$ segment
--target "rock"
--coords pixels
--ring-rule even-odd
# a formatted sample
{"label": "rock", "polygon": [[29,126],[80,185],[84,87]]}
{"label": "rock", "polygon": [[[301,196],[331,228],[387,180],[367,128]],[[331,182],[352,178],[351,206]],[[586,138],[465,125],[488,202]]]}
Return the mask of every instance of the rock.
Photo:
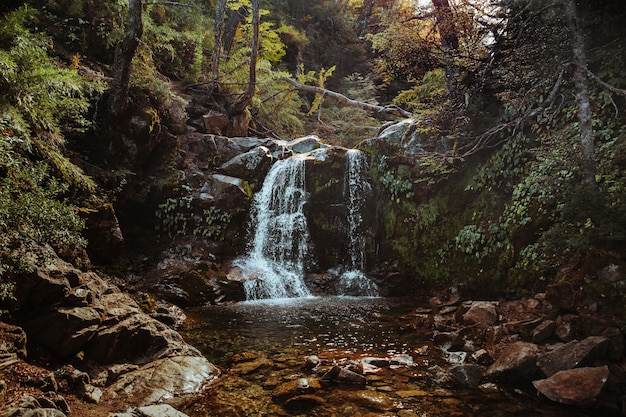
{"label": "rock", "polygon": [[137,408],[135,414],[139,417],[188,417],[188,415],[175,409],[175,408],[170,405],[166,404],[160,404],[156,405],[152,405]]}
{"label": "rock", "polygon": [[546,379],[534,381],[533,384],[538,391],[553,401],[564,404],[582,406],[592,406],[597,405],[600,395],[605,384],[609,377],[609,370],[607,366],[587,368],[580,368],[560,371]]}
{"label": "rock", "polygon": [[64,357],[72,356],[81,351],[84,347],[94,336],[98,331],[103,318],[104,312],[102,308],[86,307],[77,307],[69,308],[59,307],[43,314],[32,320],[26,322],[24,325],[28,332],[33,335],[33,340],[48,348],[59,356]]}
{"label": "rock", "polygon": [[479,349],[471,354],[471,358],[478,364],[480,365],[487,366],[491,365],[493,363],[493,359],[487,350],[483,349]]}
{"label": "rock", "polygon": [[285,401],[286,399],[306,394],[310,394],[321,388],[319,381],[317,379],[301,378],[285,382],[277,386],[272,392],[272,397],[278,401]]}
{"label": "rock", "polygon": [[223,135],[226,131],[229,124],[229,120],[224,114],[211,110],[206,114],[202,116],[203,127],[204,127],[206,133],[217,135]]}
{"label": "rock", "polygon": [[260,369],[264,369],[271,368],[274,364],[272,361],[266,358],[259,358],[251,361],[241,362],[236,364],[230,369],[233,373],[241,375],[247,375],[252,373]]}
{"label": "rock", "polygon": [[264,177],[272,161],[272,155],[269,149],[263,146],[259,146],[243,154],[236,156],[222,165],[219,169],[220,172],[228,176],[242,178],[248,180],[255,180]]}
{"label": "rock", "polygon": [[434,331],[432,338],[434,344],[445,350],[457,350],[462,348],[464,344],[463,340],[457,332],[444,332]]}
{"label": "rock", "polygon": [[534,344],[525,342],[516,342],[506,347],[501,354],[485,373],[486,377],[491,380],[510,381],[525,381],[533,377],[537,374],[538,370],[536,362],[539,352],[538,346]]}
{"label": "rock", "polygon": [[559,316],[556,322],[555,335],[559,341],[567,343],[573,340],[578,337],[579,329],[580,325],[580,321],[578,316],[568,314],[568,315]]}
{"label": "rock", "polygon": [[13,353],[18,357],[25,360],[27,356],[26,343],[27,345],[27,336],[23,329],[20,327],[1,322],[0,323],[0,338],[3,342],[2,351],[5,353]]}
{"label": "rock", "polygon": [[385,124],[381,129],[378,135],[378,140],[392,143],[401,146],[409,154],[414,154],[423,150],[423,147],[416,135],[417,128],[420,122],[418,120],[409,118],[398,122]]}
{"label": "rock", "polygon": [[305,358],[305,362],[303,366],[303,369],[309,371],[316,369],[320,364],[321,363],[321,359],[316,355],[310,355],[306,357]]}
{"label": "rock", "polygon": [[609,341],[609,345],[607,351],[607,355],[609,360],[616,362],[623,358],[624,350],[624,337],[622,333],[618,328],[614,327],[609,327],[601,333],[601,336],[606,337]]}
{"label": "rock", "polygon": [[605,357],[609,343],[607,338],[600,336],[591,336],[581,341],[572,341],[540,356],[537,363],[542,372],[548,377],[554,375],[557,371],[572,369],[589,365],[595,360]]}
{"label": "rock", "polygon": [[306,394],[304,395],[300,395],[290,398],[286,400],[284,406],[290,413],[305,412],[319,405],[323,405],[326,401],[324,399],[318,396],[310,394]]}
{"label": "rock", "polygon": [[66,417],[65,413],[56,408],[56,406],[54,402],[44,397],[41,401],[31,396],[25,396],[20,399],[18,403],[12,407],[7,407],[4,411],[0,411],[0,417]]}
{"label": "rock", "polygon": [[361,407],[367,408],[376,411],[382,412],[390,410],[392,407],[392,401],[386,394],[374,391],[365,390],[361,391],[346,392],[342,397],[351,402]]}
{"label": "rock", "polygon": [[390,359],[390,363],[393,367],[393,365],[400,366],[412,366],[414,365],[414,361],[413,357],[407,354],[395,354],[397,355],[393,355]]}
{"label": "rock", "polygon": [[86,228],[83,233],[88,242],[87,251],[92,261],[107,264],[114,262],[121,253],[124,240],[118,220],[113,207],[111,204],[104,204],[94,210],[84,215]]}
{"label": "rock", "polygon": [[313,135],[304,137],[295,139],[288,143],[288,148],[295,153],[307,153],[319,148],[323,146],[318,136]]}
{"label": "rock", "polygon": [[324,374],[320,380],[321,383],[334,383],[350,385],[361,386],[365,386],[366,382],[366,378],[364,376],[349,370],[336,366],[332,367],[326,374]]}
{"label": "rock", "polygon": [[103,394],[101,389],[90,384],[85,384],[84,389],[82,393],[82,397],[88,402],[93,403],[99,403],[102,398]]}
{"label": "rock", "polygon": [[154,360],[134,371],[129,372],[119,377],[111,386],[107,387],[104,393],[106,397],[119,398],[125,398],[129,402],[133,401],[141,405],[149,405],[171,399],[177,396],[195,394],[208,384],[214,381],[221,372],[205,358],[199,355],[193,357],[190,351],[184,356],[173,356]]}
{"label": "rock", "polygon": [[483,366],[472,364],[464,364],[451,367],[448,371],[456,382],[460,385],[467,387],[474,388],[480,385],[485,369]]}
{"label": "rock", "polygon": [[396,394],[401,398],[406,399],[404,398],[421,397],[425,397],[430,395],[427,391],[414,389],[416,390],[402,390],[396,391]]}
{"label": "rock", "polygon": [[473,303],[467,312],[463,316],[463,320],[465,324],[480,324],[488,326],[494,325],[498,319],[498,314],[496,310],[497,302],[478,301]]}
{"label": "rock", "polygon": [[536,327],[532,332],[532,343],[540,343],[545,341],[549,339],[553,335],[556,328],[556,323],[551,320],[545,320]]}

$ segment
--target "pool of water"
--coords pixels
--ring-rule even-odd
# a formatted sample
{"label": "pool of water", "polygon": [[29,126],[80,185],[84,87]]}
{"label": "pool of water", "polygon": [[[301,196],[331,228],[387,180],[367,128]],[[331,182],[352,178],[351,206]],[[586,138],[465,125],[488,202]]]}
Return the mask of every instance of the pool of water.
{"label": "pool of water", "polygon": [[[440,350],[432,346],[430,330],[419,326],[416,311],[428,305],[422,300],[404,300],[369,297],[330,297],[247,302],[224,306],[208,307],[189,311],[187,321],[180,331],[186,339],[223,370],[223,375],[201,398],[183,410],[192,417],[207,416],[369,416],[425,417],[446,416],[503,416],[585,417],[598,415],[596,411],[558,405],[538,397],[527,387],[503,387],[479,390],[453,387],[439,379],[448,365]],[[334,365],[347,366],[365,357],[391,357],[401,354],[414,360],[406,365],[388,367],[375,374],[367,374],[367,384],[359,389],[349,386],[318,384],[321,377]],[[277,393],[292,381],[303,378],[313,386],[302,396],[286,400]],[[322,363],[314,370],[304,370],[305,356],[316,355]]]}

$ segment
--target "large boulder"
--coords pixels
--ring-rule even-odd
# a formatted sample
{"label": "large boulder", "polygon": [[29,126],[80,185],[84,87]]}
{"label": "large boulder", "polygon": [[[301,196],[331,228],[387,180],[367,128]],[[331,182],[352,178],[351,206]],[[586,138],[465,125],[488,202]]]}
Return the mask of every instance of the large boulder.
{"label": "large boulder", "polygon": [[525,381],[531,379],[538,374],[537,359],[539,352],[539,347],[535,344],[524,342],[517,342],[507,346],[493,364],[489,367],[485,373],[486,377],[491,380],[506,381]]}
{"label": "large boulder", "polygon": [[488,326],[490,326],[496,323],[498,319],[498,314],[496,310],[498,304],[497,302],[480,301],[472,303],[468,311],[463,316],[463,321],[467,324],[471,325],[476,324],[482,324]]}
{"label": "large boulder", "polygon": [[534,381],[533,384],[537,390],[551,400],[564,404],[580,406],[594,406],[598,404],[600,395],[609,377],[609,370],[607,366],[600,367],[587,367],[560,371],[546,379]]}
{"label": "large boulder", "polygon": [[273,159],[271,152],[266,146],[260,146],[233,158],[222,165],[219,169],[220,172],[227,175],[244,179],[249,180],[257,181],[265,175]]}
{"label": "large boulder", "polygon": [[572,341],[550,351],[540,356],[537,361],[537,365],[546,376],[551,376],[560,371],[590,365],[594,360],[603,358],[606,354],[609,343],[607,338],[600,336],[591,336],[581,341]]}
{"label": "large boulder", "polygon": [[[95,401],[106,401],[110,398],[123,396],[128,398],[128,403],[153,404],[175,396],[193,394],[218,377],[219,371],[194,348],[187,344],[177,332],[143,312],[132,298],[93,272],[83,272],[54,256],[50,249],[42,248],[46,261],[33,263],[34,271],[17,280],[17,293],[25,298],[17,300],[28,339],[61,357],[68,357],[79,353],[85,370],[94,373],[102,373],[116,376],[115,381],[105,378],[100,382],[102,389],[86,384],[98,396],[92,396]],[[24,312],[25,305],[31,308]],[[109,387],[103,385],[114,384]]]}

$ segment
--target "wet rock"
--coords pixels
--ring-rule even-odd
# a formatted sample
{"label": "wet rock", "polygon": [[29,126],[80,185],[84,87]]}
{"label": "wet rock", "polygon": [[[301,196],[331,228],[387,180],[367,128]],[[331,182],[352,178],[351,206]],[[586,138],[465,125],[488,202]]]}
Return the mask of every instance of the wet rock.
{"label": "wet rock", "polygon": [[536,375],[539,371],[536,363],[539,352],[538,346],[534,344],[525,342],[516,342],[506,347],[501,354],[485,373],[486,377],[491,380],[510,381],[525,381]]}
{"label": "wet rock", "polygon": [[358,406],[381,412],[387,411],[391,409],[393,404],[389,396],[383,393],[374,391],[365,390],[363,391],[358,391],[346,392],[342,397]]}
{"label": "wet rock", "polygon": [[415,389],[411,390],[402,390],[396,391],[396,394],[401,398],[406,399],[404,398],[421,397],[426,397],[430,395],[429,392],[422,390]]}
{"label": "wet rock", "polygon": [[390,359],[390,365],[393,366],[412,366],[414,365],[414,361],[413,357],[407,354],[396,354],[398,355],[393,355]]}
{"label": "wet rock", "polygon": [[219,169],[220,172],[228,176],[242,178],[248,180],[252,180],[263,177],[269,168],[273,158],[269,149],[263,146],[259,146],[243,154],[236,156],[222,165]]}
{"label": "wet rock", "polygon": [[573,340],[578,337],[580,323],[579,322],[579,317],[572,315],[564,315],[558,317],[556,322],[555,335],[559,341],[567,343]]}
{"label": "wet rock", "polygon": [[365,364],[371,365],[380,368],[389,367],[391,363],[389,359],[387,358],[370,357],[366,357],[361,359],[361,362]]}
{"label": "wet rock", "polygon": [[581,341],[572,341],[540,356],[537,361],[537,365],[546,376],[553,376],[557,371],[572,369],[589,365],[595,360],[605,357],[609,343],[607,338],[600,336],[591,336]]}
{"label": "wet rock", "polygon": [[320,405],[324,405],[325,401],[322,397],[310,394],[306,394],[304,395],[300,395],[290,398],[285,401],[284,407],[291,413],[304,412],[313,408]]}
{"label": "wet rock", "polygon": [[600,395],[609,377],[609,370],[607,366],[587,368],[580,368],[560,371],[551,376],[550,378],[534,381],[533,384],[538,391],[553,401],[565,404],[581,406],[593,406],[598,404]]}
{"label": "wet rock", "polygon": [[366,382],[366,378],[364,376],[349,370],[342,368],[338,366],[334,366],[333,368],[323,375],[319,382],[327,384],[333,383],[349,385],[360,386],[365,386]]}
{"label": "wet rock", "polygon": [[461,349],[464,345],[464,341],[457,332],[444,332],[434,331],[432,338],[433,343],[443,349],[448,350],[457,350]]}
{"label": "wet rock", "polygon": [[480,385],[483,375],[485,371],[485,367],[479,365],[471,364],[463,364],[451,367],[448,371],[451,375],[454,381],[455,381],[462,386],[474,388]]}
{"label": "wet rock", "polygon": [[238,363],[234,365],[231,369],[233,373],[241,375],[247,375],[257,371],[261,369],[266,369],[271,368],[274,364],[272,361],[266,358],[259,358],[254,360],[243,362]]}
{"label": "wet rock", "polygon": [[288,143],[288,147],[295,153],[307,153],[324,146],[318,137],[314,135],[304,137],[295,139]]}
{"label": "wet rock", "polygon": [[545,341],[549,339],[553,335],[556,328],[556,323],[551,320],[545,320],[536,327],[532,332],[532,343],[540,343]]}
{"label": "wet rock", "polygon": [[318,356],[314,355],[308,355],[310,356],[305,357],[305,361],[303,367],[304,370],[310,371],[315,369],[321,364],[321,360]]}
{"label": "wet rock", "polygon": [[478,364],[480,365],[487,366],[491,365],[493,363],[493,359],[492,357],[487,350],[483,349],[479,349],[471,354],[471,358]]}
{"label": "wet rock", "polygon": [[129,372],[121,376],[110,386],[105,389],[105,396],[112,398],[126,398],[128,403],[132,401],[142,405],[149,405],[171,399],[177,396],[195,394],[208,384],[214,381],[220,373],[218,369],[196,351],[197,356],[193,356],[193,352],[186,352],[186,356],[172,356],[154,360],[134,371]]}
{"label": "wet rock", "polygon": [[377,139],[383,141],[398,145],[409,155],[412,155],[423,151],[424,149],[423,144],[418,134],[419,121],[415,119],[405,119],[401,121],[385,124],[380,131]]}
{"label": "wet rock", "polygon": [[153,405],[142,407],[137,408],[135,411],[135,415],[138,417],[188,417],[188,415],[175,409],[175,408],[170,405],[166,404],[159,404],[157,405]]}
{"label": "wet rock", "polygon": [[465,362],[467,356],[467,352],[459,351],[454,351],[452,352],[448,351],[444,351],[443,354],[444,359],[450,364],[456,365],[457,364],[461,364]]}
{"label": "wet rock", "polygon": [[496,310],[498,303],[496,302],[479,301],[473,303],[467,312],[463,316],[463,320],[465,324],[480,324],[490,326],[496,323],[498,319],[498,314]]}
{"label": "wet rock", "polygon": [[317,379],[309,378],[299,378],[297,379],[285,382],[277,386],[272,392],[272,397],[277,401],[281,402],[286,400],[286,399],[306,394],[310,394],[321,388],[319,381]]}

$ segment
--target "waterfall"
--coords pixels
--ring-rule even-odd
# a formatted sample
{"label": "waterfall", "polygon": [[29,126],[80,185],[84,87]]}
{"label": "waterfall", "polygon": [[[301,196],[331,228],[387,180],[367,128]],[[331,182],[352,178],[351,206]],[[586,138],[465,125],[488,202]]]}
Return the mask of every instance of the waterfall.
{"label": "waterfall", "polygon": [[309,235],[303,209],[306,202],[304,157],[300,155],[278,161],[272,166],[265,179],[262,188],[254,197],[251,216],[251,225],[255,230],[248,248],[249,256],[235,260],[234,265],[240,267],[246,280],[244,286],[247,300],[270,298],[303,297],[311,295],[303,280],[304,274],[304,263],[308,253]]}
{"label": "waterfall", "polygon": [[345,183],[344,195],[347,201],[348,243],[348,261],[347,270],[341,274],[339,285],[340,293],[347,295],[378,295],[378,289],[375,283],[364,274],[366,259],[366,239],[363,221],[363,214],[367,198],[371,196],[372,189],[367,175],[369,171],[367,161],[363,152],[352,149],[346,152],[347,164],[344,183]]}

